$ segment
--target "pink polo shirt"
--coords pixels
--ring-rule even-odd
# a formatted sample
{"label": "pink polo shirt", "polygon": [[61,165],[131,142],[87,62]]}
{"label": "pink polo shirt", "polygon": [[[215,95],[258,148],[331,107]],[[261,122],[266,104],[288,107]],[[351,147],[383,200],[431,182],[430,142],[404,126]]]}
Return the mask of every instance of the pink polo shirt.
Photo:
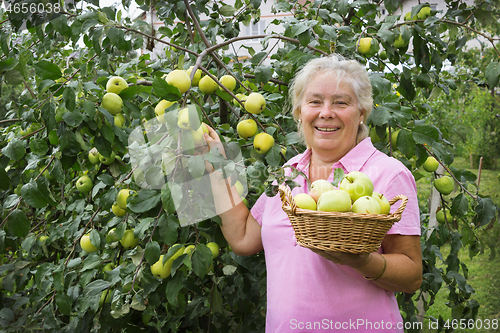
{"label": "pink polo shirt", "polygon": [[[394,292],[388,291],[365,279],[353,269],[347,266],[335,264],[297,244],[293,229],[286,214],[281,210],[281,201],[279,195],[271,197],[262,194],[250,212],[262,227],[261,232],[267,267],[267,304],[266,333],[297,332],[330,332],[336,330],[347,332],[403,332],[403,324]],[[405,194],[409,199],[401,220],[390,229],[389,234],[420,235],[419,212],[415,181],[410,171],[400,162],[377,150],[367,137],[333,166],[329,181],[333,181],[333,169],[342,168],[346,174],[352,171],[360,171],[366,173],[373,182],[375,191],[382,193],[389,199],[399,194]],[[296,156],[287,163],[296,167],[307,175],[311,153],[309,149],[302,154]],[[307,191],[307,182],[300,176],[295,179],[301,186],[293,189],[292,195]],[[392,206],[392,211],[399,207],[400,201]],[[383,253],[382,247],[379,252]]]}

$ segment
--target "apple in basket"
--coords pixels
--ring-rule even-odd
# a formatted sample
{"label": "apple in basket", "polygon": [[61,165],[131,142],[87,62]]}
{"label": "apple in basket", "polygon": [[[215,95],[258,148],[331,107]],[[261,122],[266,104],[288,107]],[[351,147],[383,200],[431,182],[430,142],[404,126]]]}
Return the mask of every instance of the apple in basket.
{"label": "apple in basket", "polygon": [[298,208],[312,210],[316,210],[317,207],[316,202],[312,196],[306,193],[300,193],[294,196],[294,200]]}
{"label": "apple in basket", "polygon": [[374,197],[370,196],[362,196],[355,201],[352,206],[352,212],[360,214],[381,214],[381,208],[378,202]]}
{"label": "apple in basket", "polygon": [[311,185],[310,196],[317,202],[320,196],[325,192],[332,190],[336,189],[335,188],[332,183],[331,183],[326,180],[321,179],[314,181]]}
{"label": "apple in basket", "polygon": [[347,212],[351,211],[351,199],[348,192],[338,189],[328,191],[324,192],[319,198],[317,204],[317,211],[334,212]]}

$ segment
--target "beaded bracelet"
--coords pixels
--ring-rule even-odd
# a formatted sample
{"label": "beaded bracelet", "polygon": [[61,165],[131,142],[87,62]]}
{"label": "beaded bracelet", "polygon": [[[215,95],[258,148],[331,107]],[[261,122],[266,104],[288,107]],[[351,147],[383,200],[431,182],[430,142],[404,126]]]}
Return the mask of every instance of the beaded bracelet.
{"label": "beaded bracelet", "polygon": [[380,273],[376,276],[372,278],[367,277],[363,277],[366,279],[372,281],[379,279],[384,273],[386,268],[386,261],[385,257],[381,254],[379,252],[379,254],[383,259],[383,267]]}

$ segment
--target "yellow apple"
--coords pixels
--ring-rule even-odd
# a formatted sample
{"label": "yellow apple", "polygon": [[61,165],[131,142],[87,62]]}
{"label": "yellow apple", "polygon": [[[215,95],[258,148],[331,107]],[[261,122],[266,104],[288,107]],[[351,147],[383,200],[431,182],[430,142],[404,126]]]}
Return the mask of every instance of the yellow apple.
{"label": "yellow apple", "polygon": [[[198,85],[201,78],[202,72],[200,69],[197,69],[195,73],[193,78],[192,83],[193,86],[197,86]],[[193,68],[195,67],[193,66],[192,66],[186,71],[189,76],[190,76]]]}
{"label": "yellow apple", "polygon": [[193,244],[189,245],[185,248],[183,253],[186,254],[188,254],[194,252],[195,248],[195,245],[191,245]]}
{"label": "yellow apple", "polygon": [[80,245],[82,249],[88,253],[90,253],[94,252],[98,250],[98,248],[91,243],[90,238],[90,233],[83,235],[80,239]]}
{"label": "yellow apple", "polygon": [[422,7],[418,14],[417,15],[419,20],[424,20],[429,17],[431,16],[431,8],[426,6],[427,7]]}
{"label": "yellow apple", "polygon": [[79,192],[86,193],[90,192],[93,186],[93,183],[89,176],[85,175],[83,175],[77,180],[76,185],[75,185]]}
{"label": "yellow apple", "polygon": [[[121,209],[126,209],[127,205],[127,198],[129,197],[131,190],[127,189],[121,189],[117,195],[117,200],[116,198],[117,204]],[[135,193],[135,191],[131,191],[134,193]]]}
{"label": "yellow apple", "polygon": [[203,126],[200,126],[196,131],[192,130],[190,131],[192,135],[193,139],[195,145],[202,145],[206,144],[204,137],[204,133],[205,133]]}
{"label": "yellow apple", "polygon": [[177,69],[171,72],[167,75],[166,80],[169,85],[172,85],[178,88],[183,95],[190,87],[191,83],[190,77],[186,71]]}
{"label": "yellow apple", "polygon": [[218,88],[219,87],[218,85],[210,76],[206,75],[201,78],[198,85],[199,89],[205,94],[211,94],[215,92]]}
{"label": "yellow apple", "polygon": [[191,129],[190,124],[189,116],[189,112],[188,108],[184,108],[180,110],[178,114],[178,119],[177,123],[178,127],[184,130],[188,130]]}
{"label": "yellow apple", "polygon": [[317,206],[316,202],[312,196],[306,193],[299,193],[293,197],[294,201],[298,208],[304,209],[315,210],[316,210]]}
{"label": "yellow apple", "polygon": [[174,104],[178,103],[174,101],[175,102],[165,100],[161,100],[156,106],[154,111],[160,122],[165,123],[165,121],[164,116],[163,116],[166,109]]}
{"label": "yellow apple", "polygon": [[114,125],[120,127],[120,128],[124,126],[125,122],[125,118],[123,114],[121,113],[119,113],[114,116]]}
{"label": "yellow apple", "polygon": [[91,149],[88,154],[88,158],[92,165],[93,164],[97,164],[99,161],[99,153],[98,151],[95,147]]}
{"label": "yellow apple", "polygon": [[127,249],[134,248],[139,243],[139,239],[134,237],[134,229],[130,229],[126,230],[120,242],[123,247]]}
{"label": "yellow apple", "polygon": [[368,176],[362,172],[358,171],[352,171],[343,177],[342,181],[340,183],[339,188],[348,192],[352,202],[353,203],[361,197],[366,196],[372,196],[374,190],[374,186],[372,182]]}
{"label": "yellow apple", "polygon": [[118,94],[123,90],[129,87],[126,81],[126,80],[121,77],[117,76],[112,76],[107,82],[106,87],[106,91],[109,93],[113,93]]}
{"label": "yellow apple", "polygon": [[244,195],[245,189],[242,183],[238,180],[239,181],[236,181],[234,186],[235,186],[236,189],[239,196],[242,197]]}
{"label": "yellow apple", "polygon": [[220,249],[218,244],[214,242],[210,242],[205,245],[211,250],[213,258],[214,259],[218,257],[220,253]]}
{"label": "yellow apple", "polygon": [[[235,89],[236,85],[236,80],[233,76],[229,75],[224,75],[220,78],[219,82],[229,90],[232,91]],[[222,90],[223,90],[221,86],[220,88]]]}
{"label": "yellow apple", "polygon": [[389,214],[390,212],[390,205],[388,199],[382,194],[377,192],[373,192],[372,197],[376,199],[379,204],[381,210],[380,214]]}
{"label": "yellow apple", "polygon": [[352,211],[353,213],[364,214],[380,214],[381,212],[381,208],[378,202],[374,197],[370,196],[362,196],[355,201],[352,206]]}
{"label": "yellow apple", "polygon": [[102,291],[99,303],[100,307],[102,307],[104,303],[108,303],[111,302],[112,296],[112,290],[106,291],[108,290],[103,290],[105,291]]}
{"label": "yellow apple", "polygon": [[348,192],[338,189],[328,191],[324,192],[319,198],[317,204],[317,211],[334,212],[349,212],[351,209],[351,199]]}
{"label": "yellow apple", "polygon": [[[244,104],[247,98],[248,97],[244,94],[239,93],[235,95],[239,100],[243,102],[243,104]],[[232,102],[235,106],[241,106],[241,104],[235,99],[233,99]]]}
{"label": "yellow apple", "polygon": [[363,37],[365,38],[360,38],[358,42],[358,52],[365,55],[369,53],[370,52],[372,39],[371,37]]}
{"label": "yellow apple", "polygon": [[246,139],[253,136],[257,133],[257,123],[252,119],[241,120],[237,125],[237,132],[239,136]]}
{"label": "yellow apple", "polygon": [[259,114],[264,110],[266,106],[266,102],[264,97],[259,93],[253,92],[247,98],[245,102],[245,110],[250,113],[255,114]]}
{"label": "yellow apple", "polygon": [[118,217],[124,216],[127,212],[125,209],[120,208],[117,204],[113,204],[112,207],[112,212]]}
{"label": "yellow apple", "polygon": [[406,46],[407,44],[403,39],[402,35],[399,35],[396,39],[393,45],[396,48],[402,48]]}
{"label": "yellow apple", "polygon": [[171,269],[173,261],[172,257],[171,259],[170,257],[163,265],[163,261],[164,255],[160,255],[159,259],[156,263],[151,266],[151,272],[154,276],[158,278],[163,279],[167,278],[171,273]]}
{"label": "yellow apple", "polygon": [[121,110],[123,105],[123,102],[120,96],[114,93],[109,93],[108,91],[103,97],[101,102],[101,106],[105,109],[111,114],[114,115],[118,114]]}
{"label": "yellow apple", "polygon": [[267,133],[260,133],[255,136],[253,143],[253,145],[256,151],[261,155],[266,154],[269,149],[273,146],[275,142],[273,136]]}

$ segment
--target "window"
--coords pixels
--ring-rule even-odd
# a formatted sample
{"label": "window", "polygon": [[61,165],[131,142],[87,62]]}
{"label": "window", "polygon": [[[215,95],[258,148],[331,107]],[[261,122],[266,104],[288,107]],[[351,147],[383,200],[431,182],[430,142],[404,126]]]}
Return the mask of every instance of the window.
{"label": "window", "polygon": [[253,24],[248,25],[250,26],[245,27],[245,31],[247,36],[261,35],[266,33],[264,31],[266,26],[265,24],[265,20],[263,20],[261,19],[260,21]]}

